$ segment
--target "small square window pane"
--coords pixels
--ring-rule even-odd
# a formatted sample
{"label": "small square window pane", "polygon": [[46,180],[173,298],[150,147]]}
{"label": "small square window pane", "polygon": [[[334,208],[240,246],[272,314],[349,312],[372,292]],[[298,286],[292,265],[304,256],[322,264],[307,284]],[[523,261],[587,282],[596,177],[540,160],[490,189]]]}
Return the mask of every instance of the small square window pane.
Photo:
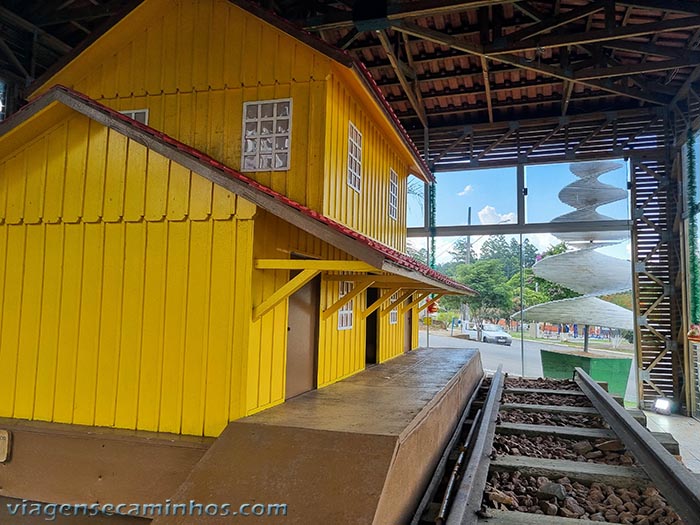
{"label": "small square window pane", "polygon": [[249,119],[257,119],[258,117],[258,105],[256,104],[250,104],[246,106],[246,118]]}
{"label": "small square window pane", "polygon": [[272,151],[273,143],[273,139],[271,138],[262,138],[260,142],[260,151],[263,152],[270,152]]}
{"label": "small square window pane", "polygon": [[274,126],[273,121],[263,121],[261,122],[260,131],[261,135],[271,135],[273,132]]}
{"label": "small square window pane", "polygon": [[144,111],[138,111],[134,113],[134,120],[143,124],[147,124],[147,113]]}
{"label": "small square window pane", "polygon": [[290,113],[290,103],[287,101],[283,102],[281,102],[277,103],[277,109],[276,107],[277,113],[275,114],[279,117],[288,117]]}
{"label": "small square window pane", "polygon": [[249,122],[251,123],[246,123],[245,130],[245,136],[248,137],[253,137],[257,136],[257,122]]}
{"label": "small square window pane", "polygon": [[245,144],[246,145],[245,150],[245,154],[254,153],[257,151],[257,140],[251,139],[246,139]]}
{"label": "small square window pane", "polygon": [[276,133],[281,134],[285,133],[283,134],[289,133],[289,120],[287,119],[279,119],[281,120],[277,120]]}
{"label": "small square window pane", "polygon": [[282,137],[277,137],[275,141],[275,149],[278,151],[283,151],[288,149],[289,140],[288,137],[284,136]]}
{"label": "small square window pane", "polygon": [[287,166],[287,158],[288,158],[286,153],[277,153],[275,156],[275,168],[282,168]]}
{"label": "small square window pane", "polygon": [[263,118],[272,118],[274,115],[274,104],[272,103],[265,103],[261,105],[261,112],[260,117]]}
{"label": "small square window pane", "polygon": [[259,168],[262,169],[271,169],[272,167],[272,156],[270,155],[261,155],[260,157]]}
{"label": "small square window pane", "polygon": [[245,156],[244,159],[244,170],[248,171],[257,169],[256,168],[256,158],[253,154],[252,156]]}

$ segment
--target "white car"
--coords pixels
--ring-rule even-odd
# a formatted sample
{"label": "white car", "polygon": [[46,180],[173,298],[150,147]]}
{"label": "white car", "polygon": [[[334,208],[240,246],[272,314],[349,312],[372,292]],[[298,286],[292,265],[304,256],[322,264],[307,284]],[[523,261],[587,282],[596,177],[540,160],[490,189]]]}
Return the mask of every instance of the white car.
{"label": "white car", "polygon": [[[492,343],[503,344],[508,346],[512,346],[512,337],[501,326],[488,323],[482,325],[481,336],[481,341],[487,343]],[[470,339],[478,340],[477,329],[469,329],[465,331]]]}

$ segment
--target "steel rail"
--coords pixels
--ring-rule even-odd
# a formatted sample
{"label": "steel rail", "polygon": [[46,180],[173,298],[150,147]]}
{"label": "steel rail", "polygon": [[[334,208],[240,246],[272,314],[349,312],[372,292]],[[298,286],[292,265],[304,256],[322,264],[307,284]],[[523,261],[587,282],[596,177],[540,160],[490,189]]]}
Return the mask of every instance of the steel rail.
{"label": "steel rail", "polygon": [[485,487],[487,481],[493,442],[504,384],[504,377],[501,364],[492,378],[491,386],[487,397],[482,409],[482,416],[477,431],[472,453],[466,466],[464,475],[453,501],[451,510],[446,521],[446,525],[476,525]]}
{"label": "steel rail", "polygon": [[[436,492],[445,474],[447,462],[453,449],[457,443],[459,438],[462,433],[464,425],[467,420],[472,408],[473,403],[476,399],[483,384],[485,375],[480,381],[466,405],[451,437],[445,448],[443,453],[436,467],[432,477],[414,514],[411,525],[419,525],[423,513],[428,506]],[[477,424],[475,419],[474,424]]]}
{"label": "steel rail", "polygon": [[627,448],[633,453],[640,465],[665,498],[669,501],[676,513],[688,524],[700,524],[700,481],[665,449],[649,431],[641,425],[584,371],[578,366],[575,370],[575,381]]}
{"label": "steel rail", "polygon": [[482,409],[479,409],[474,418],[474,422],[469,431],[464,443],[461,448],[460,453],[451,473],[440,507],[437,517],[435,521],[436,525],[443,525],[448,515],[452,501],[452,494],[459,478],[461,474],[462,467],[471,450],[471,445],[475,431],[481,420]]}

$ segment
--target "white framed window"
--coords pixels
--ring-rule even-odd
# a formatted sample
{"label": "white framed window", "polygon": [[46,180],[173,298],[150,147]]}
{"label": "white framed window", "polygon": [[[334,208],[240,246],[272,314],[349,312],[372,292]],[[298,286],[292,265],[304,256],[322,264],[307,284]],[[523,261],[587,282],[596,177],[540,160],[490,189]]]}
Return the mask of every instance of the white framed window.
{"label": "white framed window", "polygon": [[292,120],[292,99],[281,99],[249,102],[245,102],[243,106],[243,119],[242,154],[241,168],[243,172],[262,171],[285,171],[290,169],[290,155]]}
{"label": "white framed window", "polygon": [[398,176],[396,172],[392,169],[390,169],[389,192],[388,210],[388,214],[391,219],[397,220],[398,216],[398,199],[399,191]]}
{"label": "white framed window", "polygon": [[352,122],[349,122],[348,157],[348,166],[347,181],[348,185],[356,191],[361,192],[362,144],[362,135],[357,128]]}
{"label": "white framed window", "polygon": [[[347,330],[353,328],[353,314],[354,310],[353,307],[354,300],[351,300],[338,310],[338,330]],[[341,281],[339,284],[339,299],[352,291],[353,287],[353,283],[348,281]]]}
{"label": "white framed window", "polygon": [[[398,305],[397,307],[393,309],[389,312],[390,319],[389,323],[393,325],[398,323]],[[390,302],[392,303],[397,300],[399,295],[398,292],[393,294],[390,298]]]}
{"label": "white framed window", "polygon": [[149,109],[137,109],[139,110],[134,110],[120,111],[121,114],[125,115],[130,118],[145,125],[148,125]]}

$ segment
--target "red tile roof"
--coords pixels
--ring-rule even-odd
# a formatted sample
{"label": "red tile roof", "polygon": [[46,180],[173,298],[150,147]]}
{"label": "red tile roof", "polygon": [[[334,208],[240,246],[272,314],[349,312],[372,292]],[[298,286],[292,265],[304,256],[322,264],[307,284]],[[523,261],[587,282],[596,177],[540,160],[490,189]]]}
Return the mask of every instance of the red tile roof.
{"label": "red tile roof", "polygon": [[31,116],[55,101],[61,102],[93,119],[94,115],[84,112],[70,101],[80,101],[89,108],[109,117],[110,119],[120,121],[147,134],[155,140],[173,147],[211,167],[228,177],[244,184],[255,191],[269,196],[289,207],[298,211],[331,229],[359,242],[380,254],[387,260],[404,269],[415,271],[433,280],[466,294],[474,294],[474,291],[462,284],[455,281],[407,255],[350,228],[269,188],[240,172],[229,167],[204,153],[173,138],[151,127],[136,121],[112,109],[107,107],[79,92],[57,85],[0,124],[0,137]]}

